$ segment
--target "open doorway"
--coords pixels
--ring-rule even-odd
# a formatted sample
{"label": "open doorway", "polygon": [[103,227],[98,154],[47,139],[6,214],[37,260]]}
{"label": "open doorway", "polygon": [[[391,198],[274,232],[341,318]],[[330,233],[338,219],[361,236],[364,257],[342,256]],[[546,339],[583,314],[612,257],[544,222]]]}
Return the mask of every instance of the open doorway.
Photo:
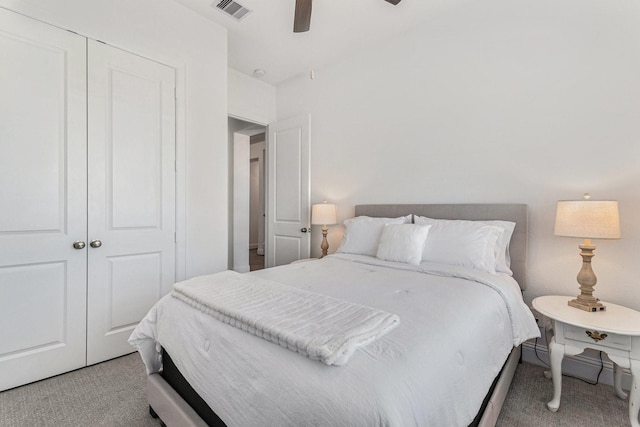
{"label": "open doorway", "polygon": [[229,168],[230,172],[229,181],[229,269],[241,272],[246,272],[264,268],[265,234],[265,172],[266,127],[230,117],[228,121],[229,141]]}
{"label": "open doorway", "polygon": [[262,133],[250,136],[250,159],[249,157],[250,179],[249,228],[249,259],[250,271],[262,269],[266,266],[264,257],[265,251],[265,172],[264,164],[266,145],[266,135],[263,131]]}

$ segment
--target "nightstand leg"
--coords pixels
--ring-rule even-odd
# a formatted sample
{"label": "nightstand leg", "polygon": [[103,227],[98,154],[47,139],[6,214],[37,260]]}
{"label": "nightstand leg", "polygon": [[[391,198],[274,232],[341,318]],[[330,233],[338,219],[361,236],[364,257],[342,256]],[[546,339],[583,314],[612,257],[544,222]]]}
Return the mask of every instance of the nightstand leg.
{"label": "nightstand leg", "polygon": [[564,355],[564,345],[558,344],[554,336],[549,345],[552,379],[554,392],[553,399],[547,403],[547,407],[550,411],[555,412],[557,411],[560,405],[562,382],[562,362]]}
{"label": "nightstand leg", "polygon": [[618,366],[619,365],[615,363],[613,364],[614,372],[614,386],[616,394],[619,398],[624,400],[628,397],[627,393],[622,389],[622,369]]}
{"label": "nightstand leg", "polygon": [[638,421],[638,415],[640,408],[640,394],[638,388],[638,380],[640,373],[640,361],[636,361],[632,359],[630,362],[631,366],[632,382],[630,394],[629,405],[629,415],[632,427],[640,427],[640,423]]}

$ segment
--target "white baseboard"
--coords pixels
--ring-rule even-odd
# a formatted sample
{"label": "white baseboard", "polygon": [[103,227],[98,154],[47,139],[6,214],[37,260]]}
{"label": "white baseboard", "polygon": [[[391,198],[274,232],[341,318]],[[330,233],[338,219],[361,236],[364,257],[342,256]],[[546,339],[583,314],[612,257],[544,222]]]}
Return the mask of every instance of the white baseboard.
{"label": "white baseboard", "polygon": [[[600,357],[598,351],[588,351],[576,356],[565,356],[562,365],[562,371],[564,375],[580,378],[594,383],[601,367]],[[522,346],[522,359],[526,362],[541,366],[549,366],[549,357],[547,346],[543,339],[539,339],[536,346],[534,340],[527,341]],[[603,369],[598,382],[602,384],[613,386],[613,363],[607,358],[605,353],[603,353]],[[622,385],[624,390],[629,390],[631,385],[631,374],[625,369],[622,376]]]}
{"label": "white baseboard", "polygon": [[249,249],[251,250],[256,249],[260,246],[259,245],[258,243],[250,243],[249,245]]}

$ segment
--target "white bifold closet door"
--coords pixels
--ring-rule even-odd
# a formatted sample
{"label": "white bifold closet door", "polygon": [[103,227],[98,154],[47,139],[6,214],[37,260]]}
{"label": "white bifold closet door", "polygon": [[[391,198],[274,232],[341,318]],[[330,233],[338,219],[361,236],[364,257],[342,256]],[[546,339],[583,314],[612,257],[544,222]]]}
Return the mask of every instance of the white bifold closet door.
{"label": "white bifold closet door", "polygon": [[0,391],[134,351],[125,341],[133,328],[155,302],[169,290],[175,278],[175,76],[171,68],[0,8],[0,184]]}
{"label": "white bifold closet door", "polygon": [[88,46],[88,286],[87,313],[87,365],[132,352],[132,348],[126,341],[133,329],[155,302],[170,290],[175,280],[175,74],[172,68],[89,39]]}

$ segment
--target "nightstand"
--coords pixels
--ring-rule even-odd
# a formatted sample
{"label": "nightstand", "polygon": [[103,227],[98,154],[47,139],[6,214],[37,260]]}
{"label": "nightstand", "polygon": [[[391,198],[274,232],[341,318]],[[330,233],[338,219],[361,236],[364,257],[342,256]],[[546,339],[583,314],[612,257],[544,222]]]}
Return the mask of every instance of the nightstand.
{"label": "nightstand", "polygon": [[630,369],[632,376],[632,383],[629,404],[629,415],[632,426],[639,427],[638,414],[640,407],[640,394],[637,383],[640,373],[640,312],[618,305],[606,303],[606,311],[588,312],[568,306],[568,301],[574,297],[560,296],[544,296],[533,299],[533,307],[541,314],[552,320],[554,335],[549,344],[551,371],[554,392],[553,399],[547,403],[548,409],[553,412],[557,411],[560,405],[562,376],[561,367],[562,360],[565,355],[576,355],[589,348],[605,352],[614,363],[614,383],[616,394],[623,399],[627,397],[621,387],[621,372],[620,367]]}

